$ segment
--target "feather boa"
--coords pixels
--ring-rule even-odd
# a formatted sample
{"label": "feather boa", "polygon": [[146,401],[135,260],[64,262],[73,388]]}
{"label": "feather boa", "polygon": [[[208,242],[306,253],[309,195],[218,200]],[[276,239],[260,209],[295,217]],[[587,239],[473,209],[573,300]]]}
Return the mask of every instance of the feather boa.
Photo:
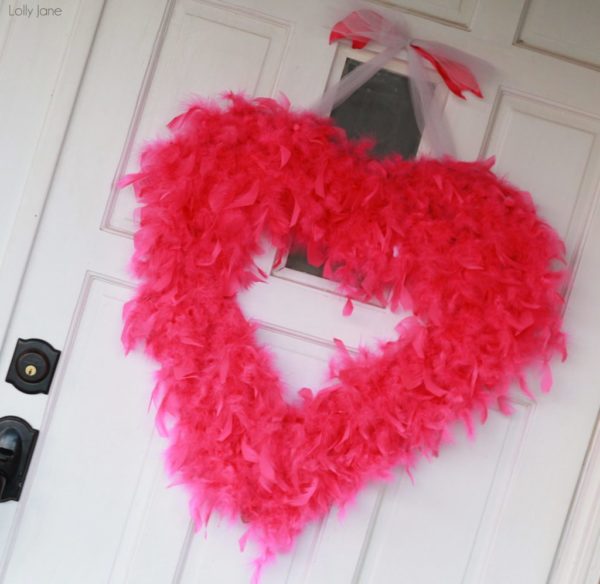
{"label": "feather boa", "polygon": [[[551,386],[548,362],[554,353],[565,354],[564,336],[560,329],[563,300],[559,294],[564,246],[554,231],[537,216],[530,196],[495,176],[490,169],[493,161],[468,162],[428,159],[372,158],[368,141],[351,142],[331,121],[307,112],[296,112],[272,100],[229,95],[226,106],[200,101],[169,123],[171,138],[149,144],[142,153],[140,173],[125,177],[121,184],[133,183],[142,206],[132,266],[140,281],[135,298],[125,306],[123,339],[127,350],[143,340],[146,352],[160,364],[155,392],[158,425],[169,435],[168,468],[191,492],[191,510],[197,523],[206,522],[213,510],[230,517],[241,517],[263,552],[258,564],[290,548],[305,525],[326,515],[333,505],[345,505],[369,481],[388,476],[392,467],[410,468],[419,456],[436,455],[453,421],[484,420],[491,404],[509,413],[508,387],[515,379],[526,393],[525,368],[538,363],[542,368],[542,390]],[[265,233],[282,258],[293,239],[306,247],[310,263],[320,265],[347,298],[410,308],[415,315],[398,323],[396,339],[351,357],[340,342],[331,385],[321,391],[301,390],[302,404],[287,404],[269,351],[256,342],[254,325],[244,317],[235,298],[238,291],[263,278],[253,262]]]}

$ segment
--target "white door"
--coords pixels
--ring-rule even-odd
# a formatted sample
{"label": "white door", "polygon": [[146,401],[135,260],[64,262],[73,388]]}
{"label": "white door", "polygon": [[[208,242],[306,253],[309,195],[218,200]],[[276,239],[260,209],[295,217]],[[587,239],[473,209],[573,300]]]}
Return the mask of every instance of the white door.
{"label": "white door", "polygon": [[[4,317],[10,315],[0,358],[0,371],[6,371],[17,338],[41,337],[63,351],[50,395],[27,396],[3,384],[0,415],[21,415],[41,432],[21,501],[0,505],[1,582],[10,584],[249,582],[254,549],[238,550],[243,524],[214,519],[206,530],[194,535],[182,487],[167,488],[160,455],[166,444],[153,430],[153,410],[148,411],[154,364],[138,353],[125,358],[119,341],[122,304],[132,296],[134,284],[126,269],[135,228],[132,191],[115,189],[115,178],[136,167],[136,154],[193,95],[213,96],[228,88],[266,96],[283,91],[296,106],[310,105],[340,75],[346,59],[365,60],[372,53],[327,45],[329,27],[354,7],[341,0],[234,0],[227,2],[200,0],[63,1],[63,14],[45,22],[10,16],[4,2],[0,30],[3,47],[0,75],[30,106],[35,119],[3,89],[0,97],[18,114],[4,118],[3,160],[11,162],[15,149],[31,162],[6,168],[12,190],[5,207],[1,277]],[[517,397],[512,418],[493,412],[472,443],[457,428],[457,440],[434,461],[419,463],[414,486],[406,476],[367,488],[341,521],[336,512],[304,533],[294,551],[265,569],[264,583],[460,583],[536,584],[548,581],[592,584],[600,573],[594,550],[599,523],[593,496],[600,464],[600,448],[593,438],[600,398],[597,347],[599,339],[600,253],[600,7],[594,0],[570,3],[559,0],[485,0],[453,1],[389,0],[390,13],[404,15],[416,37],[447,43],[482,57],[497,67],[495,77],[483,83],[484,101],[447,99],[445,113],[461,158],[497,155],[496,172],[532,192],[541,212],[566,240],[573,273],[566,314],[570,356],[565,364],[554,364],[554,390],[536,403]],[[271,276],[268,283],[254,286],[241,300],[246,313],[259,321],[261,339],[273,348],[284,380],[293,388],[320,386],[335,336],[351,347],[390,334],[397,319],[376,306],[356,304],[352,317],[341,317],[343,302],[326,279],[289,268],[273,271],[271,252],[258,261]],[[29,55],[38,42],[55,73],[36,100],[24,79],[39,74],[34,58],[24,70],[12,62],[20,49]],[[47,200],[16,303],[10,302],[27,255],[27,233],[33,234],[47,189]],[[406,67],[400,57],[389,69],[402,74]]]}

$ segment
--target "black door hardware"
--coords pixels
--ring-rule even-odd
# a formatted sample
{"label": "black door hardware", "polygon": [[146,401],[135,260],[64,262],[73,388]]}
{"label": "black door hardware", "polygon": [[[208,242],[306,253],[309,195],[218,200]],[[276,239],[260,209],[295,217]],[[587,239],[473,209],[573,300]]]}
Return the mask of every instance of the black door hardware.
{"label": "black door hardware", "polygon": [[22,489],[38,435],[38,431],[34,429],[23,419],[12,416],[0,417],[0,502],[9,501],[19,501]]}
{"label": "black door hardware", "polygon": [[14,386],[19,390],[27,394],[48,393],[60,355],[60,351],[56,350],[48,342],[38,339],[18,339],[6,378],[6,381]]}

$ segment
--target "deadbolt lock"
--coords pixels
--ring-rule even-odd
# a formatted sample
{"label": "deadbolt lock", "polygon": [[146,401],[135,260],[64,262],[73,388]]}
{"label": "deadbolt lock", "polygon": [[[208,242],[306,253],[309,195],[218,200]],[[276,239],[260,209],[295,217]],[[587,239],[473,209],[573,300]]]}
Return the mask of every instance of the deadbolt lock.
{"label": "deadbolt lock", "polygon": [[48,393],[60,353],[45,341],[38,339],[18,339],[7,375],[6,380],[22,392],[30,394]]}

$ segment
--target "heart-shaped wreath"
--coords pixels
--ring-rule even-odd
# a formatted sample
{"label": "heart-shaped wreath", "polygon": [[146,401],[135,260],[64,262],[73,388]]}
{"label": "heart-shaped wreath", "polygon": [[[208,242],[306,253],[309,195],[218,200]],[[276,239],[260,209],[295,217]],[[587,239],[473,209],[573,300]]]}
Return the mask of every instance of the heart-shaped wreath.
{"label": "heart-shaped wreath", "polygon": [[[308,112],[298,113],[275,101],[230,95],[226,107],[207,102],[196,103],[169,124],[171,138],[150,144],[143,152],[140,172],[129,177],[143,206],[135,239],[134,271],[141,280],[135,298],[126,306],[124,340],[128,348],[144,340],[146,352],[160,363],[156,393],[159,427],[168,416],[168,468],[190,489],[192,513],[198,523],[205,522],[213,510],[249,523],[248,535],[260,542],[264,559],[289,548],[306,523],[326,516],[333,504],[344,505],[369,481],[387,476],[393,467],[409,468],[420,455],[436,455],[453,422],[461,420],[470,426],[473,415],[483,421],[491,403],[508,413],[508,387],[515,379],[527,393],[524,370],[533,363],[542,365],[542,390],[551,385],[548,361],[555,352],[564,353],[564,337],[560,330],[563,301],[558,289],[565,272],[554,265],[563,258],[564,246],[553,230],[537,216],[529,195],[493,175],[490,163],[432,159],[372,158],[367,141],[353,142],[329,120]],[[351,357],[341,343],[330,386],[316,393],[302,389],[300,405],[287,403],[269,351],[256,342],[254,325],[244,317],[235,298],[238,291],[265,277],[253,262],[265,235],[283,256],[293,239],[306,247],[310,263],[324,266],[324,276],[337,282],[348,298],[411,308],[415,315],[399,323],[397,339]]]}

